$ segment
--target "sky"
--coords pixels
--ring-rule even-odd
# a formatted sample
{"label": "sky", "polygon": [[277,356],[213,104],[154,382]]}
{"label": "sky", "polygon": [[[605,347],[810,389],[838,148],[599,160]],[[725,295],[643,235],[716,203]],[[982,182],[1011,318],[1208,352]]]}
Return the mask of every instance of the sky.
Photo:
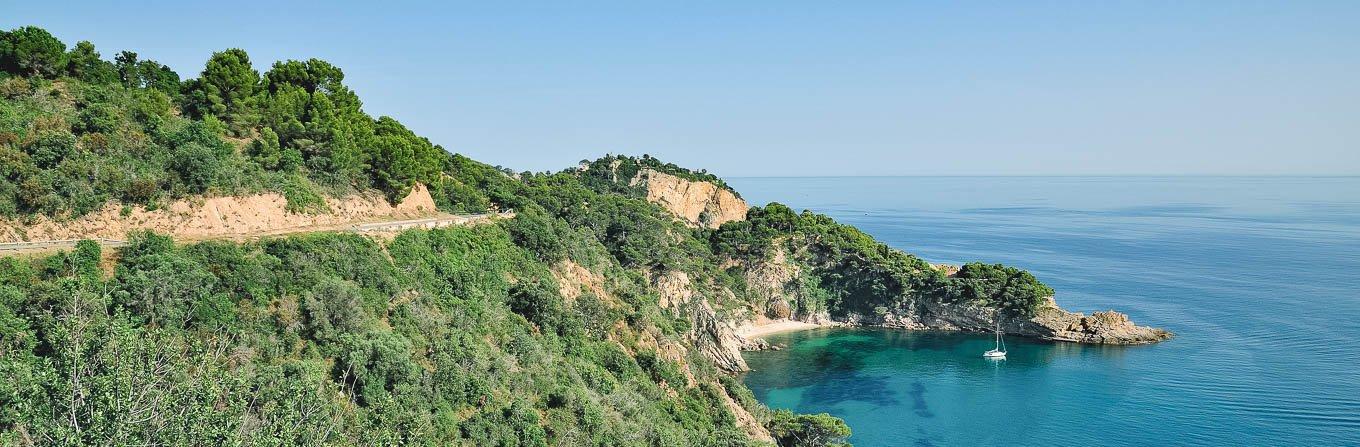
{"label": "sky", "polygon": [[0,28],[40,25],[69,44],[91,40],[107,59],[125,48],[168,65],[187,78],[196,77],[213,51],[242,47],[262,72],[277,60],[319,57],[340,66],[372,116],[389,115],[449,150],[518,170],[557,170],[610,153],[648,155],[726,176],[948,175],[1360,175],[1360,2],[1255,1],[1037,2],[708,1],[690,2],[305,2],[240,0],[206,3],[157,1],[87,2],[0,0]]}

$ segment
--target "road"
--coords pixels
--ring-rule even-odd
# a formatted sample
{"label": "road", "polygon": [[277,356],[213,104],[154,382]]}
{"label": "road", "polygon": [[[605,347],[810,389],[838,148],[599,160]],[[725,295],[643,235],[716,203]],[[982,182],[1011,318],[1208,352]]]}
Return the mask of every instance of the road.
{"label": "road", "polygon": [[[198,238],[193,240],[210,240],[219,239],[246,240],[272,236],[301,233],[328,232],[376,233],[397,232],[412,229],[427,229],[465,225],[474,225],[505,218],[513,218],[515,214],[511,211],[496,213],[462,214],[448,214],[416,219],[381,221],[329,226],[310,226],[283,228],[258,233],[236,234],[224,234],[209,238]],[[13,242],[0,242],[0,257],[21,254],[31,254],[73,249],[77,243],[83,239],[56,240]],[[124,240],[101,238],[92,238],[105,248],[115,248],[124,246],[128,243]]]}

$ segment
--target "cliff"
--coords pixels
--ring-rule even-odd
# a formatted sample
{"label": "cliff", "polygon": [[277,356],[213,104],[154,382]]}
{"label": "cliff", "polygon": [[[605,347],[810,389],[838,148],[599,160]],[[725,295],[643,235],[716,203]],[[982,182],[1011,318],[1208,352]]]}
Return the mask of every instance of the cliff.
{"label": "cliff", "polygon": [[647,200],[660,205],[690,226],[712,228],[716,228],[726,222],[744,219],[749,206],[745,201],[732,192],[709,182],[700,182],[692,181],[651,169],[641,169],[631,181],[629,185],[645,188]]}

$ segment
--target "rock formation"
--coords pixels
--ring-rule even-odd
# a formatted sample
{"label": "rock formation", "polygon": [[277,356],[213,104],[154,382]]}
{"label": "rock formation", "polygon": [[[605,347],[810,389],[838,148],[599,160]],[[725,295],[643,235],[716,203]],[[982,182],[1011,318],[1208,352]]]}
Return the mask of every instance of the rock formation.
{"label": "rock formation", "polygon": [[733,322],[720,317],[709,302],[707,298],[696,292],[688,274],[675,270],[671,270],[653,275],[652,284],[659,292],[659,304],[664,308],[678,315],[688,314],[693,324],[687,336],[695,349],[724,369],[730,371],[748,371],[749,367],[740,354],[747,341],[736,334]]}
{"label": "rock formation", "polygon": [[1113,311],[1095,312],[1090,316],[1079,313],[1068,312],[1054,306],[1041,309],[1036,316],[1027,322],[1029,327],[1027,333],[1051,340],[1098,344],[1143,344],[1159,342],[1170,338],[1174,335],[1165,330],[1142,326],[1137,326],[1131,322],[1127,315]]}
{"label": "rock formation", "polygon": [[690,226],[716,228],[723,223],[736,220],[743,220],[749,207],[746,202],[731,192],[709,182],[697,182],[649,169],[643,169],[630,181],[630,185],[644,187],[649,201],[659,204]]}

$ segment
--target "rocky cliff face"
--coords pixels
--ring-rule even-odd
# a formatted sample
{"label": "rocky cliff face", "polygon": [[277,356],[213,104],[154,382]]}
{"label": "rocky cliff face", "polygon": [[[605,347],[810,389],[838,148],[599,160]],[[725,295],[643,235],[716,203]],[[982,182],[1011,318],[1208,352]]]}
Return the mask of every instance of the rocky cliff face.
{"label": "rocky cliff face", "polygon": [[698,351],[724,369],[730,371],[748,371],[749,367],[740,354],[747,341],[736,334],[734,322],[721,318],[706,297],[696,292],[694,287],[687,273],[673,270],[654,274],[652,278],[652,284],[659,293],[659,305],[677,315],[688,315],[693,324],[687,338]]}
{"label": "rocky cliff face", "polygon": [[712,228],[716,228],[725,222],[744,219],[749,207],[746,202],[731,192],[708,182],[694,182],[650,169],[643,169],[630,181],[630,185],[644,187],[649,201],[657,203],[691,226]]}

